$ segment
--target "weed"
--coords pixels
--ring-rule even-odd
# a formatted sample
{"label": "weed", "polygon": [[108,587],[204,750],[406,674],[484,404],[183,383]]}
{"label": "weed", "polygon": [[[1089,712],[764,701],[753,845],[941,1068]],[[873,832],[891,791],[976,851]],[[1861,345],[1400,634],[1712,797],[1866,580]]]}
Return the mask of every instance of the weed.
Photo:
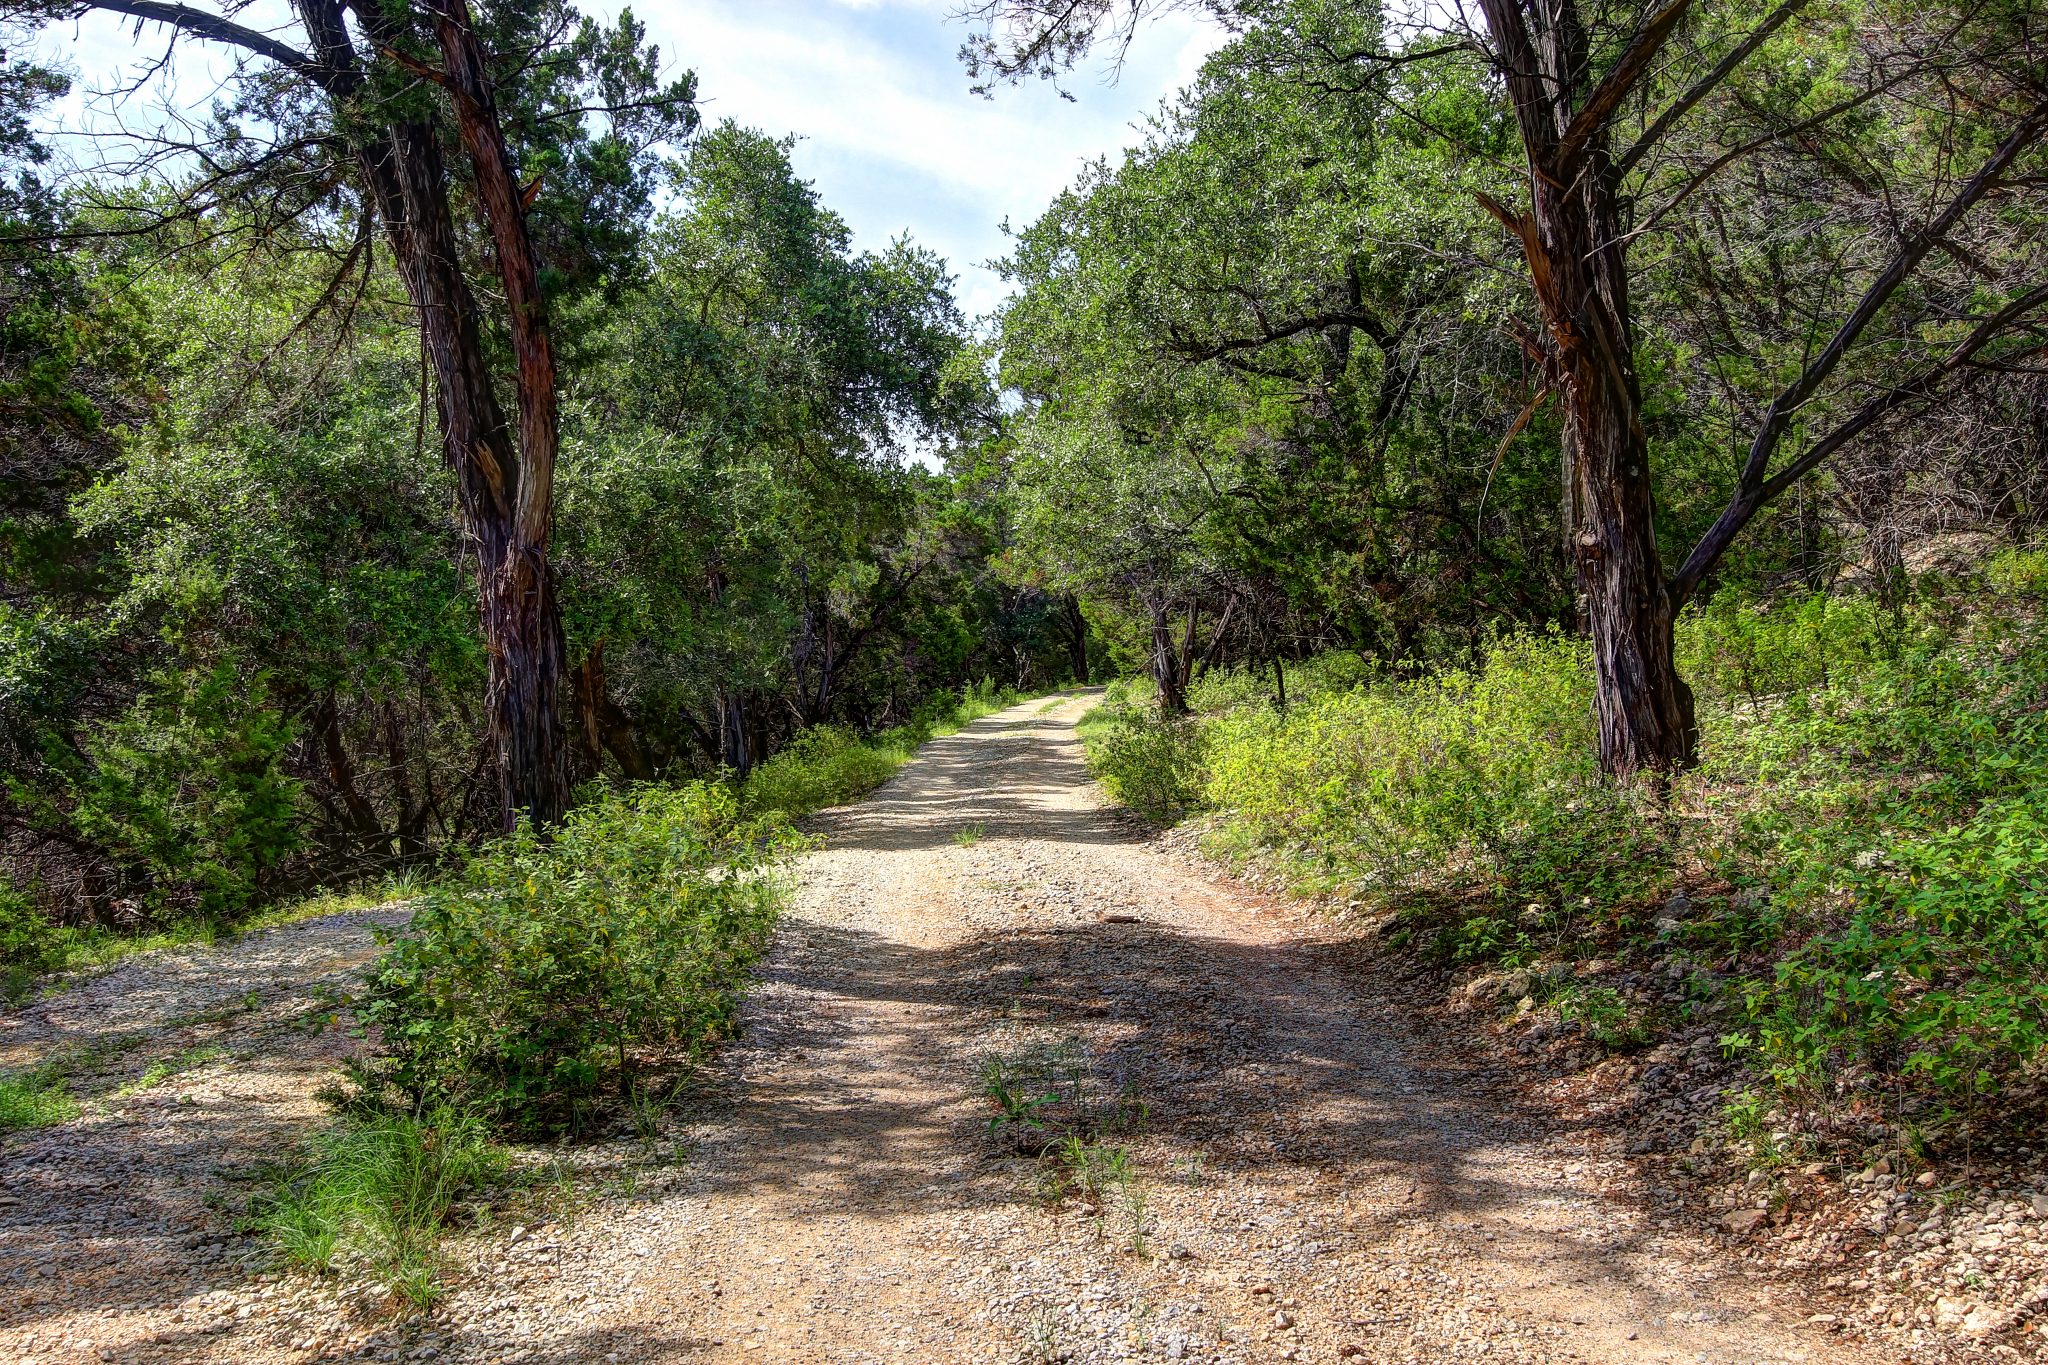
{"label": "weed", "polygon": [[257,1216],[257,1226],[270,1235],[288,1260],[321,1272],[359,1264],[393,1294],[423,1310],[439,1295],[438,1244],[461,1194],[500,1175],[505,1157],[488,1142],[483,1122],[444,1107],[420,1117],[391,1115],[349,1121],[313,1139],[311,1155],[303,1168],[282,1181]]}
{"label": "weed", "polygon": [[1151,1226],[1149,1196],[1143,1184],[1134,1178],[1127,1178],[1122,1190],[1122,1208],[1127,1223],[1125,1247],[1134,1255],[1144,1259],[1149,1256]]}
{"label": "weed", "polygon": [[1568,982],[1551,997],[1549,1004],[1564,1022],[1578,1025],[1587,1038],[1611,1050],[1623,1050],[1642,1046],[1648,1039],[1647,1027],[1637,1011],[1615,989]]}
{"label": "weed", "polygon": [[980,823],[973,823],[955,830],[951,840],[960,847],[971,847],[979,843],[986,834],[986,826]]}
{"label": "weed", "polygon": [[202,1066],[219,1058],[229,1055],[229,1049],[219,1044],[208,1044],[192,1048],[173,1056],[152,1060],[135,1080],[119,1087],[113,1092],[113,1097],[120,1098],[154,1087],[170,1077]]}
{"label": "weed", "polygon": [[63,1068],[46,1065],[0,1075],[0,1133],[57,1125],[68,1121],[80,1112],[79,1102],[70,1094]]}
{"label": "weed", "polygon": [[1026,1350],[1024,1361],[1029,1365],[1057,1365],[1070,1359],[1071,1353],[1062,1344],[1058,1319],[1053,1310],[1041,1308],[1033,1311],[1028,1325]]}
{"label": "weed", "polygon": [[1069,1134],[1067,1138],[1047,1149],[1041,1191],[1046,1203],[1055,1204],[1070,1196],[1078,1196],[1100,1207],[1109,1191],[1122,1191],[1132,1177],[1132,1164],[1129,1152],[1121,1147],[1110,1147],[1086,1140],[1078,1134]]}

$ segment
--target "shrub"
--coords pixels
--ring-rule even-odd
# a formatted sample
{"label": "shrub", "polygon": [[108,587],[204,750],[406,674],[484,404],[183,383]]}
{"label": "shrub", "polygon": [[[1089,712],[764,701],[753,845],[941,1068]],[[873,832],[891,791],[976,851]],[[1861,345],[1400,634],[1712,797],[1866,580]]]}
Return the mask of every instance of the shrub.
{"label": "shrub", "polygon": [[1203,731],[1196,723],[1142,708],[1129,708],[1117,714],[1092,748],[1089,764],[1110,796],[1153,822],[1173,822],[1199,805],[1205,780]]}
{"label": "shrub", "polygon": [[821,725],[801,732],[775,755],[755,768],[744,784],[745,803],[751,811],[800,815],[855,799],[884,782],[909,756],[909,751],[898,745],[864,741],[848,728]]}
{"label": "shrub", "polygon": [[1308,696],[1283,714],[1268,707],[1244,707],[1215,717],[1207,724],[1208,802],[1230,813],[1231,837],[1247,850],[1284,851],[1331,876],[1383,891],[1411,891],[1478,873],[1506,900],[1622,899],[1644,895],[1655,879],[1648,856],[1664,837],[1636,794],[1614,788],[1598,774],[1589,658],[1582,642],[1551,636],[1510,638],[1494,645],[1477,670],[1449,670],[1415,682],[1375,682]]}
{"label": "shrub", "polygon": [[419,1115],[361,1115],[313,1139],[305,1166],[287,1178],[257,1217],[257,1227],[270,1234],[289,1260],[325,1272],[340,1265],[362,1265],[389,1290],[424,1308],[439,1294],[437,1246],[460,1194],[501,1174],[505,1163],[478,1118],[444,1107]]}
{"label": "shrub", "polygon": [[1849,1065],[1914,1077],[1935,1092],[1963,1099],[1992,1090],[2048,1049],[2048,883],[2040,876],[2048,826],[2048,637],[2034,624],[1982,622],[1977,638],[1911,649],[1861,686],[1829,688],[1794,700],[1772,724],[1729,737],[1725,767],[1753,782],[1735,853],[1775,883],[1775,900],[1812,936],[1785,956],[1749,998],[1757,1050],[1785,1086],[1811,1089]]}
{"label": "shrub", "polygon": [[915,708],[909,723],[863,738],[845,726],[816,726],[801,732],[767,761],[757,766],[742,785],[742,801],[748,812],[796,817],[853,800],[881,785],[927,741],[1022,700],[1018,692],[999,689],[986,679],[964,688],[958,697],[940,692]]}
{"label": "shrub", "polygon": [[645,1077],[674,1071],[731,1030],[746,971],[767,943],[781,888],[776,868],[796,842],[780,820],[742,819],[734,793],[722,784],[702,783],[676,788],[643,787],[601,799],[572,813],[544,844],[527,830],[483,850],[450,884],[428,893],[410,926],[373,968],[363,1017],[381,1031],[389,1079],[414,1107],[444,1104],[470,1108],[502,1126],[522,1131],[579,1129],[604,1099],[630,1100]]}
{"label": "shrub", "polygon": [[1702,699],[1745,699],[1755,706],[1767,699],[1853,681],[1869,672],[1873,662],[1888,652],[1889,617],[1872,599],[1815,594],[1778,605],[1751,601],[1730,592],[1715,599],[1703,610],[1690,611],[1675,634],[1681,671]]}
{"label": "shrub", "polygon": [[39,975],[55,968],[63,959],[63,936],[31,898],[0,880],[0,999],[12,999]]}
{"label": "shrub", "polygon": [[[67,793],[59,800],[79,837],[101,848],[142,891],[146,907],[160,917],[181,914],[221,917],[243,910],[264,886],[266,877],[297,845],[299,783],[283,771],[284,754],[293,734],[291,723],[268,707],[264,681],[239,679],[231,664],[206,671],[160,675],[129,712],[95,733],[86,745],[89,765],[65,758]],[[63,820],[45,799],[44,819]]]}

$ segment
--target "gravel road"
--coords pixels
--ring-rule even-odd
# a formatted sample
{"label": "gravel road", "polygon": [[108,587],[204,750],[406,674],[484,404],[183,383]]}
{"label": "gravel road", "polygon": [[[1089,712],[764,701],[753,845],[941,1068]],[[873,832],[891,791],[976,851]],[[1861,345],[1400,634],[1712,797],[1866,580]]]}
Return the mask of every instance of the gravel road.
{"label": "gravel road", "polygon": [[[466,1236],[453,1248],[452,1291],[426,1322],[392,1327],[364,1305],[298,1279],[243,1275],[231,1257],[168,1271],[142,1265],[143,1235],[105,1240],[91,1221],[135,1202],[97,1173],[111,1143],[153,1160],[158,1121],[93,1116],[5,1151],[9,1200],[0,1210],[0,1359],[278,1360],[1014,1362],[1231,1361],[1825,1362],[1874,1359],[1806,1327],[1798,1288],[1748,1278],[1689,1227],[1650,1215],[1626,1196],[1622,1167],[1541,1126],[1499,1078],[1411,1033],[1363,959],[1328,924],[1210,878],[1102,806],[1072,728],[1093,695],[1014,707],[938,742],[867,801],[825,814],[737,1044],[667,1134],[576,1151],[590,1197],[575,1217]],[[1017,1093],[1019,1122],[1002,1123],[982,1088],[992,1073]],[[248,1117],[259,1097],[221,1100],[226,1128]],[[285,1096],[309,1094],[301,1083],[259,1070]],[[1071,1132],[1076,1152],[1032,1151]]]}

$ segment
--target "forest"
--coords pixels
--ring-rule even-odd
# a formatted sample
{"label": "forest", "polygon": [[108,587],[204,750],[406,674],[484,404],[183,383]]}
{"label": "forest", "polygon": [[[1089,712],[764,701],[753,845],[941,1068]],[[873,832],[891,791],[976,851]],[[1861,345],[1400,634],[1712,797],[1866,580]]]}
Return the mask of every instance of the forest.
{"label": "forest", "polygon": [[[2048,12],[2030,0],[1496,0],[1404,10],[1372,0],[973,0],[955,79],[994,101],[1119,60],[1162,14],[1198,15],[1221,35],[1194,79],[1009,236],[995,311],[966,316],[952,263],[908,237],[867,248],[794,164],[795,135],[714,116],[691,52],[659,52],[632,13],[582,14],[563,0],[296,0],[283,28],[164,0],[0,0],[0,947],[11,997],[146,946],[222,938],[317,907],[413,898],[423,907],[370,972],[359,1014],[385,1041],[362,1091],[412,1122],[530,1139],[644,1121],[652,1094],[729,1033],[815,811],[863,796],[933,738],[1030,696],[1107,685],[1079,730],[1101,789],[1149,826],[1183,826],[1213,862],[1361,929],[1410,970],[1624,1059],[1701,1020],[1732,1073],[1714,1129],[1771,1173],[1878,1141],[1902,1173],[2038,1133],[2048,985]],[[83,74],[61,58],[66,23],[90,11],[234,63],[205,116],[59,148],[46,130]],[[69,1114],[58,1072],[17,1073],[7,1128]],[[346,1220],[302,1190],[265,1225],[300,1250]]]}

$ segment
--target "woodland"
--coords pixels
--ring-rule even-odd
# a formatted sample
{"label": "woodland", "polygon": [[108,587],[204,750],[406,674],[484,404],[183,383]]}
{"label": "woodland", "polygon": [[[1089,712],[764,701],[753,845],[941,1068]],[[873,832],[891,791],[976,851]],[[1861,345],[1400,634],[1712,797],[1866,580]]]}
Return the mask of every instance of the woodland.
{"label": "woodland", "polygon": [[[1758,1137],[1910,1109],[1930,1150],[2033,1085],[2048,1029],[2048,11],[2032,0],[1488,0],[1405,11],[1368,0],[976,0],[961,73],[992,97],[1111,61],[1164,9],[1200,10],[1226,33],[1193,82],[1011,236],[996,313],[964,317],[947,263],[909,239],[867,251],[792,165],[790,140],[700,114],[691,53],[656,53],[630,12],[598,19],[557,0],[297,0],[285,31],[167,0],[0,0],[0,941],[13,989],[156,936],[225,931],[324,889],[403,884],[429,905],[374,978],[392,1093],[522,1131],[579,1129],[645,1066],[719,1035],[774,908],[758,873],[801,844],[787,819],[871,788],[931,734],[1016,696],[1109,682],[1088,737],[1105,788],[1154,822],[1197,821],[1211,850],[1353,912],[1384,913],[1393,944],[1439,966],[1498,972],[1615,1051],[1642,1045],[1657,1022],[1626,995],[1547,973],[1554,964],[1680,943],[1759,1079],[1728,1120]],[[40,120],[80,75],[46,61],[85,10],[238,63],[207,118],[56,157]],[[602,962],[575,958],[594,923],[629,947]],[[566,1002],[615,1002],[599,1027]]]}

